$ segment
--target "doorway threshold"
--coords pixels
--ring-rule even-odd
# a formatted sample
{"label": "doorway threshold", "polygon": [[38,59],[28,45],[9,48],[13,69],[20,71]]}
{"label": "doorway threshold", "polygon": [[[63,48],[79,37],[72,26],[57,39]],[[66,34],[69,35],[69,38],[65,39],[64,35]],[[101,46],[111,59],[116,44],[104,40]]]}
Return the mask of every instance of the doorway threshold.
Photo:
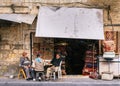
{"label": "doorway threshold", "polygon": [[62,76],[62,78],[89,78],[89,76],[81,75],[66,75]]}

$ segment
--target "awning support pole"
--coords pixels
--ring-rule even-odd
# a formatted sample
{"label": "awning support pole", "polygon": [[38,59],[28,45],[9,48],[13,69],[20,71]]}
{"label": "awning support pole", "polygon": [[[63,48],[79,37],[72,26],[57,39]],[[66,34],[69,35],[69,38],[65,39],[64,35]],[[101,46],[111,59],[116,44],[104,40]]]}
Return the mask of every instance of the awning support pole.
{"label": "awning support pole", "polygon": [[30,56],[31,66],[32,64],[32,44],[33,40],[32,42],[32,36],[33,32],[30,32]]}

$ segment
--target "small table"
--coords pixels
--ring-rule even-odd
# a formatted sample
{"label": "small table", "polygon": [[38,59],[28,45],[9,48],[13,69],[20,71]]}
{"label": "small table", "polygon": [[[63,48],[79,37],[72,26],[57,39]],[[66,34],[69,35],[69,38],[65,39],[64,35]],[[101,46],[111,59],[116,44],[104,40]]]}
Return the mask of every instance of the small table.
{"label": "small table", "polygon": [[48,68],[52,66],[52,64],[45,64],[44,67],[45,71],[47,71],[47,67]]}

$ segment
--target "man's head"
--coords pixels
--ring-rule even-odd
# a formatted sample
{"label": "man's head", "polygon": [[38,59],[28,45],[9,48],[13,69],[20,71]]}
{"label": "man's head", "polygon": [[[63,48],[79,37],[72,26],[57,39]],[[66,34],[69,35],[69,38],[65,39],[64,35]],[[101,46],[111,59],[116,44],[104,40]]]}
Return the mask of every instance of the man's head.
{"label": "man's head", "polygon": [[27,55],[26,51],[25,53],[24,51],[22,54],[23,57],[26,57]]}
{"label": "man's head", "polygon": [[37,54],[37,57],[40,57],[40,54]]}
{"label": "man's head", "polygon": [[56,59],[59,59],[60,58],[60,54],[56,54]]}

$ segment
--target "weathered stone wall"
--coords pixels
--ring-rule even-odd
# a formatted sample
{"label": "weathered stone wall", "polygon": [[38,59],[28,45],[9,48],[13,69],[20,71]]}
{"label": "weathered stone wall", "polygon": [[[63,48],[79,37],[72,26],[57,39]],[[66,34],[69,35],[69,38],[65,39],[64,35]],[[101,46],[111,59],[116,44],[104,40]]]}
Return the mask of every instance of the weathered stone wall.
{"label": "weathered stone wall", "polygon": [[36,53],[40,53],[43,59],[47,60],[51,60],[54,55],[54,39],[52,38],[44,38],[38,37],[34,37],[33,40],[33,53],[35,57]]}
{"label": "weathered stone wall", "polygon": [[4,27],[0,27],[0,33],[1,37],[0,46],[0,71],[1,69],[0,75],[4,75],[15,74],[18,68],[19,63],[19,59],[23,51],[26,51],[28,54],[28,56],[30,52],[29,48],[30,50],[29,46],[30,48],[29,44],[30,46],[30,39],[29,41],[30,37],[29,38],[30,31],[28,29],[29,26],[25,24],[13,24],[13,25],[6,27],[8,26]]}
{"label": "weathered stone wall", "polygon": [[[13,23],[9,22],[9,23],[7,21],[3,23],[3,24],[0,28],[0,38],[1,36],[0,43],[0,67],[1,73],[0,71],[0,76],[8,76],[12,74],[16,75],[18,72],[19,61],[21,56],[24,51],[28,53],[28,57],[30,58],[30,32],[31,32],[35,33],[36,21],[36,19],[32,25],[23,24],[15,23]],[[35,37],[34,33],[32,36],[33,40],[32,47],[33,51],[32,56],[33,60],[37,53],[40,53],[44,59],[51,59],[53,56],[54,48],[53,43],[54,43],[53,39],[45,38],[39,38]],[[8,24],[10,23],[10,25],[6,25],[7,22]]]}

